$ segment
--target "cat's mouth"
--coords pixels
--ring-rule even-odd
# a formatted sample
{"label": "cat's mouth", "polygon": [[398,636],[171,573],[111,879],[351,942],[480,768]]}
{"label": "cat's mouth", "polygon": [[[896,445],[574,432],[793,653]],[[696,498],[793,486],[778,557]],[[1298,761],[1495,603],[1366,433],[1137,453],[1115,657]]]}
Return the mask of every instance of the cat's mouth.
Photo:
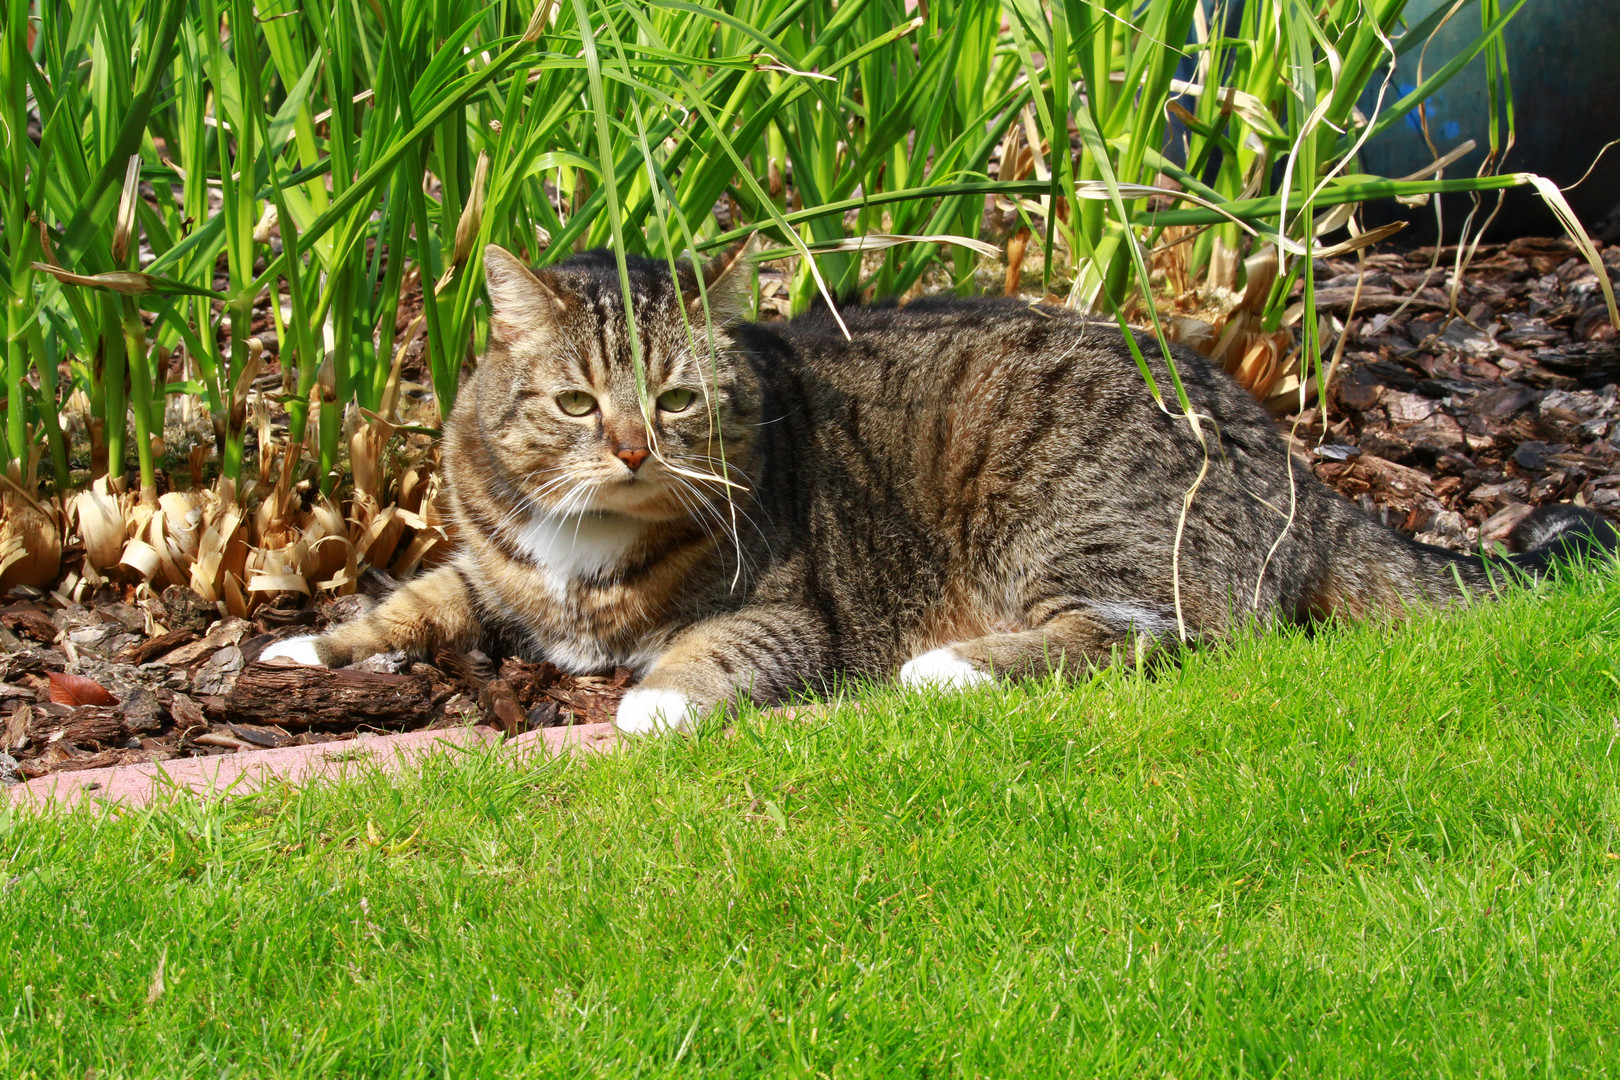
{"label": "cat's mouth", "polygon": [[633,473],[626,471],[604,480],[595,487],[591,501],[591,509],[624,514],[647,519],[664,520],[685,516],[687,512],[682,506],[667,476],[657,471],[651,471],[649,463]]}
{"label": "cat's mouth", "polygon": [[614,467],[573,474],[571,483],[559,484],[557,489],[542,496],[541,503],[551,513],[609,513],[651,521],[675,521],[701,513],[696,504],[707,501],[708,491],[700,492],[654,460],[648,460],[633,472],[614,461]]}

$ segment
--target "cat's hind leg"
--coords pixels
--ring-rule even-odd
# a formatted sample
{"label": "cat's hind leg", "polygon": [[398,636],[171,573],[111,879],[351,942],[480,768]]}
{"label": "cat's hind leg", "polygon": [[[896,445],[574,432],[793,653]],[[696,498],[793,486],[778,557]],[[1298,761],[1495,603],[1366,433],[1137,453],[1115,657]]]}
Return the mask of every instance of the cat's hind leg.
{"label": "cat's hind leg", "polygon": [[429,656],[440,647],[470,645],[479,632],[469,588],[459,570],[447,565],[406,583],[370,612],[318,636],[295,637],[274,644],[261,655],[260,660],[286,659],[309,665],[341,666],[381,653],[401,651],[416,657]]}
{"label": "cat's hind leg", "polygon": [[1173,625],[1158,610],[1121,604],[1102,604],[1067,610],[1030,630],[994,633],[932,649],[913,658],[901,667],[898,680],[905,686],[963,689],[988,681],[996,676],[1037,677],[1059,670],[1076,673],[1109,663],[1115,649],[1146,642]]}

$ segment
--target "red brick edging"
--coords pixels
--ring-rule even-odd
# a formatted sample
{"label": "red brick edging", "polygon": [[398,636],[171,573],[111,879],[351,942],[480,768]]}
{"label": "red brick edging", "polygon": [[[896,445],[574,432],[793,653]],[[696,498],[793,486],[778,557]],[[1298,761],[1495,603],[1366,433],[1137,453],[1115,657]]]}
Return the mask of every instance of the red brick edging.
{"label": "red brick edging", "polygon": [[[252,792],[273,781],[302,782],[324,776],[340,775],[349,768],[378,767],[393,772],[436,750],[477,747],[501,741],[498,730],[485,726],[413,732],[294,747],[239,752],[227,755],[55,773],[7,789],[11,805],[36,809],[70,808],[87,799],[139,808],[172,789],[221,796]],[[574,750],[595,753],[617,750],[620,740],[611,722],[539,729],[511,740],[503,749],[505,753],[553,755]]]}

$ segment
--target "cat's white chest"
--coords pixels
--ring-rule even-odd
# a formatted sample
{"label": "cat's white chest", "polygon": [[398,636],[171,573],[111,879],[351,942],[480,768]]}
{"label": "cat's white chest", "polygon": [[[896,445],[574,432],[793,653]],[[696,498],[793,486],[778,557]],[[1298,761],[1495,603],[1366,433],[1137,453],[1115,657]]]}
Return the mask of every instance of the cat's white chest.
{"label": "cat's white chest", "polygon": [[632,519],[611,515],[596,514],[558,515],[536,511],[517,532],[515,539],[517,545],[536,567],[559,600],[565,598],[571,584],[577,580],[594,578],[622,564],[641,537],[641,525]]}
{"label": "cat's white chest", "polygon": [[633,519],[603,514],[559,515],[536,513],[515,533],[516,544],[531,561],[550,596],[564,614],[536,632],[535,642],[540,653],[563,669],[579,675],[623,664],[632,668],[639,678],[657,658],[657,650],[599,639],[588,620],[570,617],[570,592],[575,584],[599,579],[624,564],[643,537],[643,525]]}

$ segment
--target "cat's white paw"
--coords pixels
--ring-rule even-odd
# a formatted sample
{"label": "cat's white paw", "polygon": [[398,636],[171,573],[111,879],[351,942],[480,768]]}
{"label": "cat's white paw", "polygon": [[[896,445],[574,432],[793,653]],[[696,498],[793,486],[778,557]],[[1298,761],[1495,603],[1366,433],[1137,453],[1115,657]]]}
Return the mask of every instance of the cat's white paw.
{"label": "cat's white paw", "polygon": [[976,685],[992,681],[992,676],[982,671],[969,661],[958,655],[953,648],[946,646],[929,651],[910,660],[900,668],[899,680],[902,685],[915,688],[928,687],[939,689],[963,690]]}
{"label": "cat's white paw", "polygon": [[683,729],[696,715],[697,711],[692,702],[679,691],[664,689],[632,689],[621,701],[614,723],[619,730],[628,734],[650,734]]}
{"label": "cat's white paw", "polygon": [[274,643],[258,656],[260,661],[286,660],[309,666],[323,666],[313,644],[317,639],[317,635],[305,635],[287,639]]}

